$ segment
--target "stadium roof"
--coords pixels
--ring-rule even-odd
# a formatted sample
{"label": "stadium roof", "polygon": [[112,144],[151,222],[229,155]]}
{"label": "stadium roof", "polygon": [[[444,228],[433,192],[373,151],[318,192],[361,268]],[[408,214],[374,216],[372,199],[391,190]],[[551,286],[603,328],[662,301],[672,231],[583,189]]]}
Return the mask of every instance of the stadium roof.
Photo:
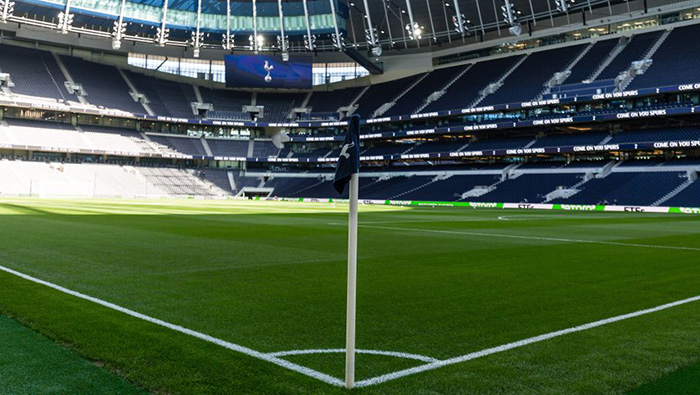
{"label": "stadium roof", "polygon": [[[332,51],[344,44],[359,49],[380,48],[385,51],[395,49],[424,48],[462,43],[462,36],[478,40],[487,40],[494,36],[525,34],[529,31],[580,23],[586,19],[603,18],[611,15],[646,10],[648,0],[489,0],[209,0],[13,0],[0,0],[0,21],[10,21],[44,27],[64,33],[73,32],[112,39],[115,49],[120,48],[122,41],[129,41],[195,48],[194,55],[198,56],[199,48],[218,48],[227,50],[294,51]],[[663,6],[682,2],[677,0],[659,0]]]}

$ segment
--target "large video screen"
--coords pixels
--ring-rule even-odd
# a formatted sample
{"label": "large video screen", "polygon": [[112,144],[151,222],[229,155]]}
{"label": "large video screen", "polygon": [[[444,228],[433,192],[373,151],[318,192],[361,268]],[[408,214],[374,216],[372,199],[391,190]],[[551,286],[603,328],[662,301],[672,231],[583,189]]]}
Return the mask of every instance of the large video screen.
{"label": "large video screen", "polygon": [[226,77],[226,86],[231,87],[272,88],[303,89],[312,89],[312,57],[302,56],[290,56],[289,61],[283,61],[281,56],[273,55],[225,55]]}

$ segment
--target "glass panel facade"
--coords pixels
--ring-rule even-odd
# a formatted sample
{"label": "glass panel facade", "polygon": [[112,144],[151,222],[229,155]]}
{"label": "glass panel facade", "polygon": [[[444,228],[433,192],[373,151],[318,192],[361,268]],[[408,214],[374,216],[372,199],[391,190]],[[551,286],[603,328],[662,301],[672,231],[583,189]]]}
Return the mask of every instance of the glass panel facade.
{"label": "glass panel facade", "polygon": [[[149,69],[172,74],[225,83],[225,66],[223,61],[215,61],[185,58],[166,58],[162,56],[149,55],[130,53],[127,64],[137,67]],[[358,78],[369,75],[368,71],[354,62],[343,62],[341,63],[317,63],[313,65],[313,85],[323,85]]]}

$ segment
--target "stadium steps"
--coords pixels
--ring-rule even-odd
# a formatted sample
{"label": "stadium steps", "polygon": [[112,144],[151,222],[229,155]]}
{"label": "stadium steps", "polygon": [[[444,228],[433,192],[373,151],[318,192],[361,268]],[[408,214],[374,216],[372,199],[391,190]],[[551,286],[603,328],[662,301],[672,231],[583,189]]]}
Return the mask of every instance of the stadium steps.
{"label": "stadium steps", "polygon": [[[56,52],[51,52],[52,55],[60,70],[67,82],[68,82],[72,85],[75,83],[73,79],[68,70]],[[60,88],[60,86],[53,75],[50,71],[47,64],[45,60],[40,56],[43,64],[57,89],[61,92],[61,96],[63,96],[63,92]],[[77,94],[75,95],[80,103],[84,105],[89,105],[88,101],[81,95]]]}
{"label": "stadium steps", "polygon": [[427,77],[431,73],[425,73],[419,78],[415,80],[412,84],[408,86],[408,88],[404,90],[395,97],[389,102],[384,104],[377,109],[371,116],[371,118],[375,118],[379,117],[388,111],[392,107],[396,104],[396,102],[404,96]]}
{"label": "stadium steps", "polygon": [[523,149],[526,149],[531,147],[535,144],[537,143],[537,138],[534,138],[534,139],[524,146],[523,145]]}
{"label": "stadium steps", "polygon": [[143,96],[144,100],[140,103],[148,115],[152,116],[156,115],[152,109],[148,104],[145,95],[140,94],[136,87],[133,83],[124,72],[121,68],[117,67],[116,69],[129,88],[132,97],[138,97],[139,95]]}
{"label": "stadium steps", "polygon": [[312,96],[313,92],[314,91],[312,91],[307,94],[299,107],[302,108],[306,108]]}
{"label": "stadium steps", "polygon": [[622,165],[624,162],[624,160],[619,161],[615,161],[613,160],[607,164],[602,168],[600,173],[598,173],[597,178],[604,178],[608,176],[612,173],[613,169],[617,167]]}
{"label": "stadium steps", "polygon": [[225,172],[227,173],[227,176],[231,190],[235,192],[237,191],[237,188],[235,178],[233,173],[234,172],[229,170],[229,171]]}
{"label": "stadium steps", "polygon": [[398,154],[400,155],[407,154],[414,150],[416,148],[425,143],[422,142],[414,145],[413,145],[406,150],[403,151]]}
{"label": "stadium steps", "polygon": [[601,141],[598,145],[604,145],[606,144],[613,139],[613,136],[611,135],[609,135]]}
{"label": "stadium steps", "polygon": [[454,84],[465,74],[470,70],[473,65],[470,65],[466,67],[444,86],[439,90],[430,95],[426,99],[412,114],[417,114],[419,113],[433,102],[437,100],[444,95],[449,88]]}
{"label": "stadium steps", "polygon": [[[190,169],[188,170],[182,170],[183,174],[186,174],[190,177],[195,180],[195,184],[199,186],[199,189],[197,189],[197,195],[212,196],[226,196],[231,194],[230,192],[226,191],[214,183],[204,178],[198,177],[194,174],[194,170]],[[201,193],[204,191],[209,193]]]}
{"label": "stadium steps", "polygon": [[560,84],[564,83],[569,76],[571,71],[588,53],[594,45],[594,43],[590,43],[572,60],[562,72],[563,73],[570,73],[562,79],[558,81],[556,74],[549,80],[545,88],[536,98],[536,100],[542,100],[545,95],[550,94],[553,86],[562,85]]}
{"label": "stadium steps", "polygon": [[204,135],[203,134],[200,138],[200,140],[205,151],[208,156],[214,156],[208,143]]}
{"label": "stadium steps", "polygon": [[248,157],[252,157],[254,152],[254,140],[252,139],[250,140],[249,140],[247,152],[246,156]]}
{"label": "stadium steps", "polygon": [[[514,72],[529,56],[529,55],[525,55],[519,60],[507,71],[497,80],[493,82],[488,84],[481,92],[480,90],[479,96],[466,108],[471,108],[476,107],[480,103],[488,96],[496,92],[501,87],[508,76]],[[494,91],[490,93],[486,92],[486,88],[492,85],[496,85],[497,87]]]}
{"label": "stadium steps", "polygon": [[[673,30],[667,30],[662,33],[657,40],[649,49],[641,60],[641,61],[645,61],[649,60],[653,58],[653,56],[670,35]],[[628,77],[621,82],[619,87],[619,91],[624,91],[632,82],[636,76],[636,74],[632,74],[628,72]],[[632,69],[632,66],[629,67]]]}
{"label": "stadium steps", "polygon": [[192,88],[194,92],[196,99],[199,104],[204,104],[204,103],[199,86],[195,85],[191,85]]}
{"label": "stadium steps", "polygon": [[80,135],[80,139],[85,145],[91,149],[97,149],[100,147],[95,147],[95,146],[91,140],[85,136],[83,128],[79,125],[74,126],[74,127],[78,132]]}
{"label": "stadium steps", "polygon": [[370,89],[371,85],[367,85],[348,105],[348,107],[351,107],[355,105],[369,89]]}
{"label": "stadium steps", "polygon": [[658,200],[651,204],[651,206],[659,206],[671,199],[682,192],[694,183],[696,180],[689,179],[676,188]]}
{"label": "stadium steps", "polygon": [[142,132],[141,135],[144,140],[146,147],[144,147],[144,151],[151,151],[157,153],[165,153],[177,156],[177,157],[181,157],[182,155],[181,153],[170,148],[162,144],[160,144],[150,139],[147,134]]}
{"label": "stadium steps", "polygon": [[631,38],[622,37],[619,42],[612,50],[608,56],[596,69],[588,78],[588,81],[595,81],[598,76],[604,71],[622,51],[630,41]]}
{"label": "stadium steps", "polygon": [[575,184],[568,188],[565,189],[571,192],[565,195],[567,196],[562,196],[559,194],[555,194],[556,191],[553,191],[546,195],[545,200],[541,203],[548,203],[554,200],[563,199],[568,199],[575,195],[583,190],[583,186],[591,180],[595,178],[592,174],[589,173],[583,176],[585,177],[581,181]]}

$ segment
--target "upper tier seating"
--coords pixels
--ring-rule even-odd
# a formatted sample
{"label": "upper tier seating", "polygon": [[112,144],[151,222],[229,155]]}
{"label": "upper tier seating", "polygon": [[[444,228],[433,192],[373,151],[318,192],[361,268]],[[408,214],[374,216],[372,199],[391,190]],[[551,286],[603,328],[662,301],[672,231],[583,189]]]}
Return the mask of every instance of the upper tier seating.
{"label": "upper tier seating", "polygon": [[64,100],[77,101],[76,97],[68,92],[64,85],[65,79],[53,57],[49,52],[14,46],[0,45],[0,72],[9,73],[14,84],[12,91],[19,94],[49,98],[63,101]]}
{"label": "upper tier seating", "polygon": [[237,119],[250,119],[249,115],[243,112],[243,106],[251,106],[252,96],[251,92],[215,89],[200,87],[199,89],[204,103],[213,104],[213,111],[209,111],[208,118]]}
{"label": "upper tier seating", "polygon": [[553,76],[557,72],[563,71],[580,53],[586,45],[576,45],[568,47],[533,53],[512,73],[505,79],[504,84],[493,94],[489,95],[479,104],[480,106],[529,101],[538,97],[545,90],[545,85]]}
{"label": "upper tier seating", "polygon": [[383,116],[393,116],[411,114],[423,103],[428,96],[444,87],[447,83],[453,79],[464,70],[466,66],[453,67],[435,70],[431,72],[422,80],[395,103]]}
{"label": "upper tier seating", "polygon": [[363,94],[358,103],[359,107],[356,112],[364,119],[370,118],[374,112],[380,108],[384,104],[390,102],[394,99],[406,89],[413,84],[425,74],[419,74],[421,75],[412,76],[396,80],[370,86],[370,88]]}
{"label": "upper tier seating", "polygon": [[603,71],[598,75],[597,80],[615,79],[621,72],[626,70],[630,67],[632,62],[641,60],[657,40],[658,40],[662,33],[657,31],[633,36],[630,42],[625,47]]}
{"label": "upper tier seating", "polygon": [[481,62],[475,64],[451,86],[446,91],[446,93],[437,100],[431,103],[422,111],[423,113],[469,107],[479,96],[479,92],[483,89],[490,83],[495,81],[512,68],[515,63],[520,60],[521,56],[510,56],[494,60]]}
{"label": "upper tier seating", "polygon": [[290,114],[293,109],[302,105],[307,93],[258,93],[257,96],[256,106],[264,106],[263,117],[262,117],[265,121],[272,122],[284,122],[288,120]]}
{"label": "upper tier seating", "polygon": [[635,77],[627,89],[637,89],[649,87],[667,86],[686,83],[695,83],[700,81],[700,38],[700,25],[694,25],[674,29],[652,57],[653,63],[643,74]]}
{"label": "upper tier seating", "polygon": [[128,86],[115,67],[100,64],[86,61],[79,58],[67,56],[61,56],[61,60],[69,72],[74,81],[82,85],[87,94],[86,99],[90,104],[112,109],[117,109],[138,114],[144,114],[147,112],[140,103],[135,102],[130,95]]}
{"label": "upper tier seating", "polygon": [[358,87],[356,88],[350,88],[331,91],[315,91],[312,95],[307,105],[307,107],[311,108],[312,113],[335,113],[336,117],[339,108],[347,106],[355,99],[364,88],[362,87]]}
{"label": "upper tier seating", "polygon": [[146,96],[149,102],[149,105],[156,114],[170,117],[191,118],[195,116],[191,105],[194,95],[192,86],[154,78],[139,73],[127,72],[127,76],[135,86],[138,91]]}
{"label": "upper tier seating", "polygon": [[571,73],[566,80],[567,84],[579,83],[589,78],[592,74],[610,54],[614,47],[618,44],[619,40],[617,39],[608,39],[597,42],[593,46],[579,62],[571,69]]}

